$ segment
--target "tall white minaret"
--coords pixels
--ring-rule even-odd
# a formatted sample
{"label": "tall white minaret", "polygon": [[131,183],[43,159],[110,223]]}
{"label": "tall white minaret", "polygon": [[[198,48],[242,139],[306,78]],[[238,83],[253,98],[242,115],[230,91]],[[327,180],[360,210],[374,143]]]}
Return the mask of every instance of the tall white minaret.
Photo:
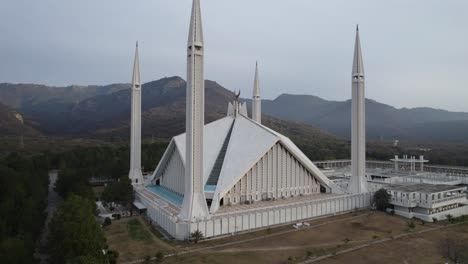
{"label": "tall white minaret", "polygon": [[132,82],[131,95],[131,122],[130,157],[130,168],[129,177],[134,185],[144,184],[141,168],[141,87],[139,67],[138,44],[137,42],[136,47],[133,74]]}
{"label": "tall white minaret", "polygon": [[352,74],[352,129],[351,142],[352,146],[351,151],[352,165],[352,173],[350,183],[348,189],[349,192],[355,194],[368,192],[366,176],[366,157],[365,153],[366,149],[366,134],[365,117],[366,119],[365,110],[365,82],[364,71],[358,27],[356,29],[356,35]]}
{"label": "tall white minaret", "polygon": [[208,209],[204,193],[203,156],[204,143],[203,140],[204,116],[204,61],[203,63],[204,50],[202,26],[200,6],[199,0],[193,0],[192,12],[191,17],[188,41],[187,58],[187,75],[186,118],[186,151],[185,174],[185,193],[180,215],[184,220],[192,220],[209,217]]}
{"label": "tall white minaret", "polygon": [[261,107],[260,88],[259,80],[258,67],[258,63],[256,63],[255,75],[254,82],[253,94],[252,101],[252,119],[257,122],[261,124]]}

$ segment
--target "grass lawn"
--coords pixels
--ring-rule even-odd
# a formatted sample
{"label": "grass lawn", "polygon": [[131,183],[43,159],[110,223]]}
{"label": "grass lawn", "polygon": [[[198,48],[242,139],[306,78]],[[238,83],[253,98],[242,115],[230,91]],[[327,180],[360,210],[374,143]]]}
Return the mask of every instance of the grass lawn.
{"label": "grass lawn", "polygon": [[141,241],[150,241],[152,240],[150,232],[146,229],[140,221],[139,219],[133,219],[127,222],[127,226],[128,232],[132,240]]}
{"label": "grass lawn", "polygon": [[[221,264],[240,263],[278,263],[298,263],[314,257],[335,253],[341,250],[354,247],[384,238],[388,238],[403,234],[411,234],[410,236],[374,245],[323,260],[316,263],[440,263],[444,263],[439,252],[439,241],[451,235],[458,235],[468,239],[468,223],[461,225],[420,234],[414,232],[445,225],[444,222],[423,224],[419,221],[414,221],[416,227],[410,228],[408,219],[377,212],[362,212],[355,214],[353,213],[309,221],[311,228],[305,228],[294,231],[291,225],[230,237],[205,241],[195,245],[182,242],[166,242],[156,237],[148,228],[147,224],[138,218],[127,220],[125,233],[111,240],[111,230],[106,230],[110,247],[118,250],[121,254],[120,261],[125,262],[129,260],[141,259],[148,255],[153,257],[158,250],[168,253],[174,253],[203,248],[203,250],[181,255],[171,256],[164,259],[163,263],[217,263]],[[223,246],[223,244],[242,240],[258,238],[255,240]],[[149,238],[141,233],[144,229],[149,233]],[[138,252],[131,251],[139,246]],[[109,228],[115,227],[113,223]]]}
{"label": "grass lawn", "polygon": [[106,238],[110,249],[115,250],[119,252],[119,261],[120,263],[143,258],[147,256],[153,257],[158,252],[172,252],[175,248],[157,237],[151,232],[147,223],[139,217],[132,217],[128,218],[123,218],[119,220],[113,220],[111,225],[104,228]]}

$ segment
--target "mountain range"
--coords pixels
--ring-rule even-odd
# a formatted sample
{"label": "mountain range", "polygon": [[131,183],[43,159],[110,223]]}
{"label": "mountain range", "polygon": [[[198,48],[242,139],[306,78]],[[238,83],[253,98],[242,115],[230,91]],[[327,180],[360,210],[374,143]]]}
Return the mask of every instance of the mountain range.
{"label": "mountain range", "polygon": [[[0,103],[6,105],[0,112],[17,111],[23,115],[27,126],[49,135],[66,135],[126,139],[129,133],[130,95],[130,84],[115,84],[104,86],[83,86],[53,87],[31,84],[10,84],[2,83],[0,87]],[[367,135],[369,139],[432,141],[468,142],[468,113],[447,111],[429,108],[404,108],[400,109],[368,99],[366,103],[366,115]],[[322,140],[335,140],[334,135],[347,138],[350,134],[350,111],[351,101],[328,101],[315,96],[283,94],[273,100],[262,100],[262,107],[265,123],[273,128],[290,136],[307,141],[309,136]],[[143,137],[169,138],[185,130],[185,81],[179,77],[170,77],[146,83],[142,87],[142,99]],[[206,122],[218,119],[226,114],[228,102],[234,100],[234,93],[213,81],[206,80],[205,87]],[[243,99],[247,103],[250,108],[250,99]]]}
{"label": "mountain range", "polygon": [[[366,132],[368,138],[376,140],[408,140],[421,142],[428,141],[468,141],[468,113],[462,112],[452,112],[440,109],[426,108],[404,108],[398,109],[389,105],[383,104],[374,100],[366,99]],[[351,130],[351,100],[343,101],[328,101],[315,96],[283,94],[273,100],[264,100],[262,103],[264,113],[280,118],[299,121],[315,126],[335,135],[349,138]]]}

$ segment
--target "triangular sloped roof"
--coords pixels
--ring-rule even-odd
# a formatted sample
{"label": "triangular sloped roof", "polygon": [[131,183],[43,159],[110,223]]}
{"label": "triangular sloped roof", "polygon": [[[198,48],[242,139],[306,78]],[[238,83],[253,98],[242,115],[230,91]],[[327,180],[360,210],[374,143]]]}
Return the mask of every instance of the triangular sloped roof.
{"label": "triangular sloped roof", "polygon": [[315,178],[325,186],[329,187],[333,193],[342,193],[341,189],[324,175],[313,163],[289,138],[269,128],[241,115],[239,115],[236,119],[226,155],[215,193],[214,193],[211,213],[217,210],[218,199],[224,196],[248,171],[259,160],[278,142],[282,144]]}
{"label": "triangular sloped roof", "polygon": [[224,161],[219,178],[215,194],[220,193],[223,195],[231,187],[273,146],[279,139],[278,136],[265,129],[257,123],[239,114],[237,118],[236,118]]}
{"label": "triangular sloped roof", "polygon": [[[228,116],[205,125],[204,132],[204,180],[206,182],[215,162],[225,138],[231,126],[234,119],[232,116]],[[167,162],[169,161],[170,155],[172,153],[171,149],[175,147],[179,154],[185,167],[186,143],[186,133],[184,133],[174,137],[171,141],[158,166],[153,174],[153,179],[161,174],[162,170]]]}

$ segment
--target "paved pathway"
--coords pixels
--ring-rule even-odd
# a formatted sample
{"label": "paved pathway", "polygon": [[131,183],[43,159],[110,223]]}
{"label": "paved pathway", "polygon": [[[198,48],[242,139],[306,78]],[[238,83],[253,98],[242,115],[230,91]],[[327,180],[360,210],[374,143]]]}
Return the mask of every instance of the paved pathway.
{"label": "paved pathway", "polygon": [[46,207],[47,216],[38,246],[36,250],[35,256],[39,259],[41,264],[46,264],[48,263],[47,259],[48,255],[41,251],[47,245],[48,225],[55,211],[58,204],[61,199],[59,195],[54,190],[55,183],[57,179],[58,173],[57,171],[49,171],[49,179],[48,198],[47,209]]}

